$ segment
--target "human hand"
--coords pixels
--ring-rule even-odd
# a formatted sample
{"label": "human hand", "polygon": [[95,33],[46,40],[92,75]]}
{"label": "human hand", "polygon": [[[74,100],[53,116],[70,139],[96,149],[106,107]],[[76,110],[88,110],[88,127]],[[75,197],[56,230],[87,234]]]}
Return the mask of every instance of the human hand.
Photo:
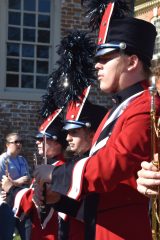
{"label": "human hand", "polygon": [[30,177],[28,176],[25,176],[21,177],[15,180],[12,180],[14,185],[16,186],[20,186],[24,184],[29,184],[30,182]]}
{"label": "human hand", "polygon": [[145,195],[150,197],[159,194],[158,187],[159,185],[160,187],[160,171],[157,171],[157,167],[152,163],[154,162],[147,163],[149,162],[142,162],[141,166],[142,168],[139,172],[138,170],[137,188],[139,192]]}
{"label": "human hand", "polygon": [[36,183],[38,182],[34,182],[34,190],[33,197],[32,199],[36,207],[39,208],[41,206],[42,206],[44,200],[43,191],[43,185],[41,184]]}
{"label": "human hand", "polygon": [[[43,193],[43,186],[40,184],[35,183],[35,185],[33,197],[33,201],[38,208],[43,205],[44,198]],[[52,204],[56,203],[60,200],[61,194],[57,193],[58,192],[54,192],[51,190],[51,186],[52,185],[48,184],[46,186],[46,195],[45,200],[46,198],[46,204]]]}
{"label": "human hand", "polygon": [[61,198],[61,194],[57,192],[53,192],[51,188],[51,186],[49,183],[47,186],[46,196],[46,200],[47,204],[53,204],[57,203],[60,199]]}
{"label": "human hand", "polygon": [[2,175],[2,188],[7,194],[9,192],[10,188],[14,185],[12,179],[4,175],[3,177]]}
{"label": "human hand", "polygon": [[51,165],[47,165],[43,164],[45,165],[38,165],[35,170],[34,172],[34,176],[36,180],[36,182],[42,184],[43,186],[43,183],[51,183],[52,179],[52,172],[54,168],[55,167]]}

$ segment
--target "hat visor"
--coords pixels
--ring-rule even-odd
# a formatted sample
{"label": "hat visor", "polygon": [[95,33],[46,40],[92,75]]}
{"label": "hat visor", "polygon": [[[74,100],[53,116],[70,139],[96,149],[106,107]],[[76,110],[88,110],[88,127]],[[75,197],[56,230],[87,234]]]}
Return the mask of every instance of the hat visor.
{"label": "hat visor", "polygon": [[95,58],[97,58],[108,54],[112,53],[116,51],[119,51],[119,49],[115,48],[105,48],[97,50],[96,55],[95,53]]}
{"label": "hat visor", "polygon": [[67,130],[76,129],[84,127],[83,126],[75,124],[71,123],[73,124],[70,123],[66,124],[63,128],[63,130],[69,131]]}
{"label": "hat visor", "polygon": [[49,134],[45,133],[41,133],[41,132],[37,134],[37,135],[33,138],[37,140],[40,139],[44,139],[42,138],[46,137],[46,139],[53,139],[53,137]]}
{"label": "hat visor", "polygon": [[35,137],[34,135],[34,139],[39,139],[43,138],[44,135],[42,133],[38,133],[38,135],[37,133]]}
{"label": "hat visor", "polygon": [[63,128],[63,130],[65,130],[68,131],[66,130],[76,129],[84,127],[86,127],[86,124],[83,122],[79,121],[67,120],[69,121],[65,121],[64,124],[65,124]]}

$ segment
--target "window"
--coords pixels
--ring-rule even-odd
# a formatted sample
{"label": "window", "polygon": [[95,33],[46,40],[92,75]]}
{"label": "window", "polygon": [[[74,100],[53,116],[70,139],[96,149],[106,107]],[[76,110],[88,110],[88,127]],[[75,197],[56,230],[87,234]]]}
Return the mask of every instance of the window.
{"label": "window", "polygon": [[1,77],[0,91],[4,94],[1,94],[2,98],[6,97],[13,99],[27,99],[40,100],[40,97],[46,88],[47,84],[48,74],[52,71],[54,62],[56,61],[55,47],[58,43],[60,39],[60,0],[55,0],[3,0],[0,3],[0,20],[3,19],[4,25],[0,27],[0,37],[4,40],[0,42],[0,50],[1,56],[4,56],[4,61],[0,69],[3,73]]}
{"label": "window", "polygon": [[154,19],[152,21],[153,24],[155,25],[157,33],[155,44],[154,53],[153,59],[159,58],[160,56],[160,17],[154,17]]}

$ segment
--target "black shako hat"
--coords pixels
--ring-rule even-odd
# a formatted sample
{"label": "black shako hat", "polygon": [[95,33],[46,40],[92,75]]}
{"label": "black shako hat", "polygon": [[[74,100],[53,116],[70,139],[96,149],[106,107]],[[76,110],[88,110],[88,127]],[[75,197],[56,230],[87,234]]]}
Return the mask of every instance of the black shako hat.
{"label": "black shako hat", "polygon": [[93,104],[87,99],[82,103],[79,102],[71,104],[68,106],[65,118],[64,125],[63,129],[67,131],[72,129],[83,128],[88,128],[94,131],[96,131],[99,125],[106,114],[107,110],[105,107],[99,105]]}
{"label": "black shako hat", "polygon": [[36,140],[45,138],[48,139],[53,140],[58,142],[65,148],[67,146],[66,137],[66,132],[65,134],[63,130],[62,132],[63,124],[60,117],[58,116],[61,111],[61,109],[58,109],[52,113],[42,124],[39,129],[39,131],[36,135],[35,138]]}
{"label": "black shako hat", "polygon": [[156,29],[154,25],[149,22],[139,19],[134,18],[134,0],[82,0],[82,4],[86,2],[87,4],[88,12],[87,14],[90,20],[90,25],[93,30],[99,28],[98,45],[95,57],[99,57],[110,53],[114,51],[121,51],[127,54],[136,54],[146,65],[150,66],[153,53],[155,40],[156,36]]}
{"label": "black shako hat", "polygon": [[96,57],[98,57],[112,52],[113,51],[118,50],[123,51],[127,54],[136,54],[143,62],[149,66],[150,66],[153,54],[154,47],[156,35],[156,29],[154,25],[146,21],[138,19],[131,17],[125,17],[123,18],[111,19],[108,30],[107,36],[105,42],[106,43],[100,44],[98,45],[96,53]]}

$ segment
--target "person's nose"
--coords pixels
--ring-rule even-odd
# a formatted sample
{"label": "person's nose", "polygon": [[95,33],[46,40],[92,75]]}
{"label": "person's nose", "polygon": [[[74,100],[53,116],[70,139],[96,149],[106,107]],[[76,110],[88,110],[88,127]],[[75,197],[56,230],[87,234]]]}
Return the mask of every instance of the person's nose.
{"label": "person's nose", "polygon": [[42,141],[36,140],[36,145],[39,145],[37,146],[41,145]]}
{"label": "person's nose", "polygon": [[70,134],[68,132],[66,139],[67,142],[70,142],[72,138]]}
{"label": "person's nose", "polygon": [[102,68],[102,64],[99,62],[98,61],[95,65],[95,69],[98,70]]}

